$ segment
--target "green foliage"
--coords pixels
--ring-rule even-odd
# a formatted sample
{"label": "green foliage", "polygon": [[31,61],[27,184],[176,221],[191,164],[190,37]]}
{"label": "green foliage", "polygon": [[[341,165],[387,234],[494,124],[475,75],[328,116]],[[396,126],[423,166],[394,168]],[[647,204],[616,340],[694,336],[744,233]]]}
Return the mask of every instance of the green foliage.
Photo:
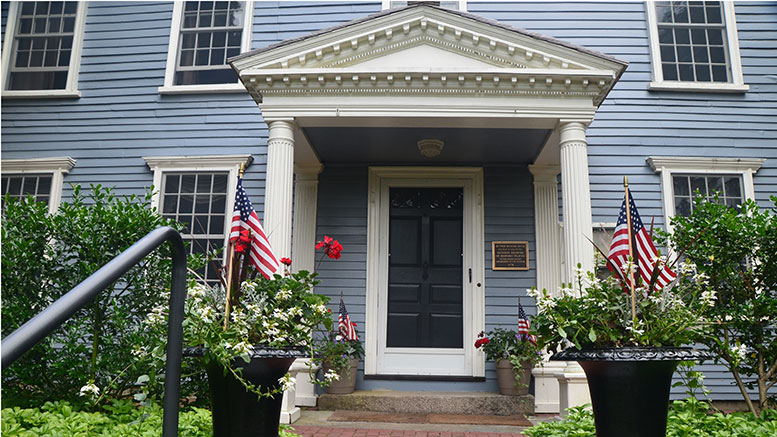
{"label": "green foliage", "polygon": [[[114,400],[111,404],[102,406],[102,411],[92,412],[81,410],[65,401],[47,402],[39,408],[7,408],[2,410],[2,424],[0,430],[3,436],[14,437],[52,436],[85,437],[99,436],[112,437],[160,437],[164,411],[158,405],[152,404],[139,408],[127,400]],[[179,435],[183,437],[208,437],[212,435],[211,413],[208,409],[190,408],[179,413]],[[291,426],[281,425],[280,437],[296,437]]]}
{"label": "green foliage", "polygon": [[539,347],[529,342],[525,337],[518,334],[513,330],[507,330],[498,327],[488,332],[482,332],[478,334],[478,339],[475,343],[475,348],[482,350],[486,355],[486,359],[494,361],[501,359],[505,359],[517,362],[528,362],[532,364],[539,362],[542,357]]}
{"label": "green foliage", "polygon": [[[709,405],[689,397],[686,401],[674,401],[669,410],[667,428],[667,437],[706,437],[710,436],[727,437],[763,437],[777,435],[777,410],[764,410],[758,417],[751,413],[735,413],[725,414],[718,412],[712,414],[709,410]],[[561,421],[543,422],[523,431],[529,437],[572,436],[577,437],[596,437],[595,428],[592,412],[584,407],[574,407],[567,410],[569,414]]]}
{"label": "green foliage", "polygon": [[[119,199],[108,189],[96,185],[86,197],[78,186],[74,186],[72,202],[62,204],[56,215],[46,214],[46,207],[27,199],[20,201],[7,201],[2,222],[2,333],[4,337],[42,310],[149,232],[160,226],[174,224],[159,216],[150,206],[151,193],[141,198],[134,196]],[[165,245],[150,255],[62,326],[3,373],[3,405],[40,404],[40,399],[77,399],[80,387],[92,382],[110,396],[119,396],[144,372],[142,360],[131,359],[133,347],[146,335],[139,323],[153,307],[163,302],[165,289],[169,288],[170,274],[169,249]]]}
{"label": "green foliage", "polygon": [[339,374],[350,371],[350,360],[353,359],[361,360],[364,355],[364,348],[361,340],[346,340],[337,332],[330,332],[315,342],[317,354],[314,358],[314,362]]}
{"label": "green foliage", "polygon": [[[701,296],[699,287],[687,286],[684,294],[679,294],[670,287],[652,291],[649,295],[643,287],[636,287],[636,326],[632,317],[631,296],[625,292],[619,280],[614,275],[600,281],[592,272],[586,272],[585,276],[580,272],[575,287],[565,286],[552,296],[546,291],[529,290],[538,301],[539,313],[535,316],[533,326],[543,346],[547,346],[552,350],[570,344],[579,349],[595,347],[620,347],[628,345],[653,346],[678,346],[694,343],[707,328],[703,315],[711,300],[706,296]],[[681,273],[680,281],[694,282],[693,271]]]}
{"label": "green foliage", "polygon": [[[745,387],[756,388],[759,394],[758,408],[765,408],[769,406],[768,389],[777,382],[777,278],[777,209],[760,209],[754,201],[748,200],[738,209],[699,198],[690,217],[675,217],[672,221],[674,231],[668,241],[677,252],[684,250],[686,261],[696,266],[704,291],[718,296],[705,315],[712,321],[711,332],[703,341],[731,371],[744,397]],[[771,198],[777,208],[777,197]],[[751,405],[751,412],[757,409]]]}

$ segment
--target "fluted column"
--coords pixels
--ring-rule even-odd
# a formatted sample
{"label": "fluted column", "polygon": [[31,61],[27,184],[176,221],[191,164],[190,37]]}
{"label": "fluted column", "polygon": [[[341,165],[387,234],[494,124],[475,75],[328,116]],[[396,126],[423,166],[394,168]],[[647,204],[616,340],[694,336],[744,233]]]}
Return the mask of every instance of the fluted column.
{"label": "fluted column", "polygon": [[569,282],[575,279],[575,268],[579,262],[584,270],[592,270],[594,266],[594,248],[588,239],[592,239],[592,219],[588,165],[586,133],[586,126],[583,122],[562,120],[558,127],[560,136],[560,157],[562,184],[563,226],[564,245],[563,258],[565,265],[565,281]]}
{"label": "fluted column", "polygon": [[318,176],[323,167],[319,164],[308,166],[295,166],[294,215],[294,227],[292,241],[293,271],[306,270],[312,272],[315,266],[315,248],[317,208]]}
{"label": "fluted column", "polygon": [[530,165],[529,169],[534,178],[535,227],[537,288],[541,290],[546,289],[553,294],[561,284],[562,280],[561,261],[561,243],[558,224],[558,186],[557,177],[560,170],[558,166],[536,165]]}
{"label": "fluted column", "polygon": [[278,120],[268,122],[269,128],[264,219],[263,224],[274,252],[278,258],[291,256],[292,211],[293,174],[294,152],[294,125],[292,121]]}

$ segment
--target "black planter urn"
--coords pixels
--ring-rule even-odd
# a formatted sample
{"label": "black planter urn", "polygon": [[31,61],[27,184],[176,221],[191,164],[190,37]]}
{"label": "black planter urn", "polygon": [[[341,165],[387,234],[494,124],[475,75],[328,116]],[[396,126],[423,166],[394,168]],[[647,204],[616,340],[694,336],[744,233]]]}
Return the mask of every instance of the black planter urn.
{"label": "black planter urn", "polygon": [[666,431],[669,397],[672,375],[680,361],[710,358],[707,352],[686,348],[621,347],[582,350],[568,349],[554,355],[551,360],[577,361],[586,373],[591,398],[597,437],[658,437],[666,435]]}
{"label": "black planter urn", "polygon": [[[211,360],[204,357],[209,383],[214,437],[277,437],[279,433],[279,424],[283,393],[281,392],[271,397],[260,397],[256,394],[247,390],[232,374],[218,363]],[[286,374],[296,358],[309,356],[304,349],[279,349],[256,347],[252,350],[251,361],[247,363],[241,359],[235,360],[234,366],[242,369],[242,377],[265,392],[280,388],[279,380]],[[195,352],[185,351],[190,355],[206,355],[202,352]]]}

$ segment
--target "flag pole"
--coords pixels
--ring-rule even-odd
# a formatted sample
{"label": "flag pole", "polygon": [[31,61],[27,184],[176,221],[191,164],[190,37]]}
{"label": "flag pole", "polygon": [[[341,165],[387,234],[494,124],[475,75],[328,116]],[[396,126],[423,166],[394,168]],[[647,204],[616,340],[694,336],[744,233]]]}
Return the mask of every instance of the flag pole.
{"label": "flag pole", "polygon": [[633,325],[636,325],[636,310],[635,287],[634,269],[635,263],[633,253],[633,232],[631,214],[630,209],[631,205],[629,193],[628,181],[627,176],[624,176],[625,199],[626,205],[627,220],[628,238],[629,256],[631,264],[631,268],[629,270],[629,276],[631,297],[632,315]]}
{"label": "flag pole", "polygon": [[[224,331],[228,328],[231,310],[232,288],[234,269],[235,262],[234,258],[235,254],[235,244],[231,241],[227,243],[229,247],[228,260],[227,286],[226,293],[225,316],[224,323]],[[245,167],[245,163],[241,163],[238,181],[243,177]]]}

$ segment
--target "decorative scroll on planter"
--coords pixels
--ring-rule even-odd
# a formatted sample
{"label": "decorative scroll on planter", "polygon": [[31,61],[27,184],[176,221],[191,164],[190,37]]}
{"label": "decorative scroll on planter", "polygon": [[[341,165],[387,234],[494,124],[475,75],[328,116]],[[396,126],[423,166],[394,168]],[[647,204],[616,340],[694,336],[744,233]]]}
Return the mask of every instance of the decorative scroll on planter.
{"label": "decorative scroll on planter", "polygon": [[681,347],[663,348],[641,347],[623,347],[580,350],[568,349],[554,355],[550,360],[578,361],[586,373],[594,415],[597,437],[653,437],[666,435],[666,429],[669,395],[672,376],[679,361],[708,359],[712,357],[712,353]]}

